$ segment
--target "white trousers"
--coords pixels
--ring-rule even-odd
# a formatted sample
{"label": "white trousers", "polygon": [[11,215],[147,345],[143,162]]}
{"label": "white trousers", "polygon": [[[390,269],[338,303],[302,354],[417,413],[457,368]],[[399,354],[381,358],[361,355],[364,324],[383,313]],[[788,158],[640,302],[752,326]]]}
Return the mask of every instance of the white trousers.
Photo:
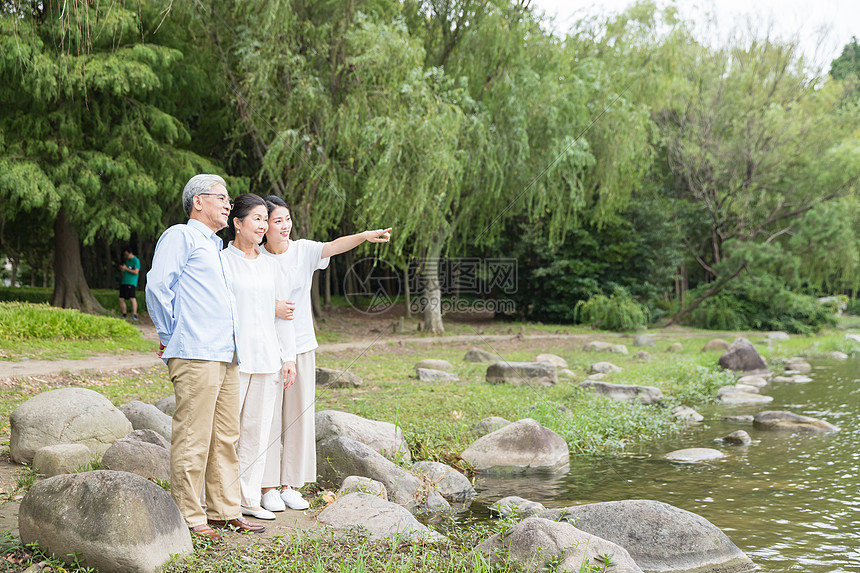
{"label": "white trousers", "polygon": [[315,354],[314,350],[298,354],[296,359],[297,373],[295,382],[292,387],[281,392],[276,406],[271,428],[272,442],[277,442],[276,437],[279,433],[282,448],[274,447],[268,449],[263,480],[263,487],[275,487],[282,485],[297,487],[316,481],[315,407]]}
{"label": "white trousers", "polygon": [[240,431],[237,449],[239,468],[239,477],[242,505],[249,508],[259,507],[261,502],[261,491],[265,469],[267,450],[280,450],[280,442],[277,435],[271,435],[272,423],[279,402],[278,397],[283,395],[283,378],[281,372],[262,374],[248,374],[240,372]]}

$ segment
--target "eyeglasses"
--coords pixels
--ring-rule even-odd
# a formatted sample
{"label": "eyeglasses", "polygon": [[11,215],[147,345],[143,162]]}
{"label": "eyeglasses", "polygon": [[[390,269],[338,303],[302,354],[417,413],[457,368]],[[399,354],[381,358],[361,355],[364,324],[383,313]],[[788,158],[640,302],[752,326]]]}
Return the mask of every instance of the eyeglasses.
{"label": "eyeglasses", "polygon": [[204,196],[211,196],[218,197],[222,204],[227,204],[232,211],[233,205],[229,196],[224,194],[216,193],[205,192],[203,193],[198,193],[198,195]]}

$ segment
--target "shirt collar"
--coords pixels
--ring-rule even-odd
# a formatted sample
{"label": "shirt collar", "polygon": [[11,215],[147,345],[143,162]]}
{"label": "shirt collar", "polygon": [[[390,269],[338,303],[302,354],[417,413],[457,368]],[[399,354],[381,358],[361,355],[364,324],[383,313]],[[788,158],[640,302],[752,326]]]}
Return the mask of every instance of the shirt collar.
{"label": "shirt collar", "polygon": [[215,234],[208,226],[196,219],[189,219],[187,224],[191,227],[196,229],[205,235],[204,236],[213,242],[220,251],[222,249],[223,243],[222,239]]}

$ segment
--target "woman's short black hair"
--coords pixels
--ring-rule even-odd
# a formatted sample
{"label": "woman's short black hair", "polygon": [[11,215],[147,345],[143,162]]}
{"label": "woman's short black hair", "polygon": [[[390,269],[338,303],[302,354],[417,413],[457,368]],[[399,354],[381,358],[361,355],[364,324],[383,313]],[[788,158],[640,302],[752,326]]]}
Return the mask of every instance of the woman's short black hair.
{"label": "woman's short black hair", "polygon": [[231,211],[228,218],[228,226],[231,236],[235,238],[235,228],[234,219],[244,220],[251,210],[259,206],[267,207],[267,202],[260,196],[253,194],[243,194],[236,197]]}

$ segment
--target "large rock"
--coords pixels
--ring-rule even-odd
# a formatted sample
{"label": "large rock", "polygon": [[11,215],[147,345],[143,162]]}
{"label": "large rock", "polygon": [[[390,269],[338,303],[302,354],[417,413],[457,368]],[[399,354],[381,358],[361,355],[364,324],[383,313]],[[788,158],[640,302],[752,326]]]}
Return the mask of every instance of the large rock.
{"label": "large rock", "polygon": [[454,373],[426,368],[416,368],[416,374],[419,381],[429,382],[436,381],[458,381],[459,377]]}
{"label": "large rock", "polygon": [[343,497],[351,493],[360,492],[375,496],[387,501],[388,497],[387,490],[384,484],[373,479],[360,476],[348,476],[343,481],[340,488],[337,492],[337,498]]}
{"label": "large rock", "polygon": [[792,373],[806,373],[811,372],[812,368],[811,364],[805,360],[801,358],[793,358],[788,361],[787,366],[787,370],[795,371]]}
{"label": "large rock", "polygon": [[613,353],[620,354],[624,354],[624,355],[628,354],[628,350],[626,346],[622,344],[615,344],[610,347],[609,351]]}
{"label": "large rock", "polygon": [[680,342],[676,342],[671,344],[667,347],[666,352],[673,353],[678,353],[683,352],[683,346]]}
{"label": "large rock", "polygon": [[477,435],[482,436],[500,429],[510,424],[509,420],[496,416],[492,416],[483,419],[473,425],[471,428],[472,433]]}
{"label": "large rock", "polygon": [[440,359],[424,359],[416,363],[414,367],[416,370],[420,368],[449,372],[453,372],[453,365],[449,361]]}
{"label": "large rock", "polygon": [[472,348],[464,355],[464,361],[469,362],[496,362],[499,358],[496,354],[477,348]]}
{"label": "large rock", "polygon": [[779,331],[774,331],[776,332],[771,332],[767,334],[767,339],[771,340],[780,341],[786,341],[790,340],[790,336],[787,332]]}
{"label": "large rock", "polygon": [[720,339],[712,339],[707,342],[702,349],[702,352],[714,351],[718,351],[722,352],[726,350],[730,347],[730,343],[724,340]]}
{"label": "large rock", "polygon": [[461,502],[476,496],[477,494],[470,481],[466,476],[454,468],[444,463],[429,461],[421,461],[413,464],[412,469],[415,473],[424,477],[436,488],[443,497],[449,501]]}
{"label": "large rock", "polygon": [[720,395],[718,399],[721,403],[731,405],[754,404],[766,404],[773,401],[773,397],[756,393],[738,391],[738,392]]}
{"label": "large rock", "polygon": [[569,462],[569,449],[564,439],[551,430],[542,426],[533,419],[526,418],[512,423],[475,441],[461,453],[461,457],[479,470],[488,471],[498,471],[557,470],[568,467]]}
{"label": "large rock", "polygon": [[765,370],[767,369],[767,365],[755,348],[747,339],[740,337],[734,341],[719,359],[719,365],[724,369],[735,371],[746,372]]}
{"label": "large rock", "polygon": [[496,362],[488,367],[486,374],[486,381],[493,384],[506,383],[517,386],[521,385],[538,386],[551,386],[557,384],[557,373],[556,368],[553,364],[544,362]]}
{"label": "large rock", "polygon": [[404,538],[408,540],[436,542],[444,541],[445,537],[421,524],[409,511],[398,505],[366,493],[356,491],[338,499],[323,510],[318,517],[319,522],[332,528],[346,531],[360,529],[370,534],[371,538],[378,540],[397,538]]}
{"label": "large rock", "polygon": [[601,341],[590,341],[583,346],[583,351],[588,352],[593,352],[610,351],[613,345],[612,343]]}
{"label": "large rock", "polygon": [[106,469],[133,473],[145,478],[168,481],[170,477],[170,444],[163,436],[151,429],[134,430],[126,436],[114,442],[103,455],[102,466]]}
{"label": "large rock", "polygon": [[752,441],[751,438],[747,432],[743,430],[738,430],[716,440],[724,443],[728,445],[743,446],[751,445]]}
{"label": "large rock", "polygon": [[540,515],[549,519],[560,519],[575,524],[577,528],[596,536],[613,542],[626,549],[635,563],[645,571],[654,572],[734,573],[754,569],[754,564],[722,531],[703,517],[658,501],[644,500],[627,500],[598,503],[548,510]]}
{"label": "large rock", "polygon": [[140,401],[132,401],[121,406],[120,409],[132,424],[134,430],[150,429],[158,433],[169,441],[171,440],[172,426],[172,418],[154,405],[144,403]]}
{"label": "large rock", "polygon": [[633,345],[639,347],[652,347],[656,345],[655,341],[650,335],[644,334],[634,336]]}
{"label": "large rock", "polygon": [[525,499],[518,496],[508,496],[498,500],[487,508],[492,512],[496,512],[503,517],[505,517],[515,514],[521,518],[533,516],[546,510],[545,506],[541,503]]}
{"label": "large rock", "polygon": [[759,413],[754,417],[753,424],[755,428],[762,430],[819,433],[825,433],[839,431],[838,427],[816,418],[800,415],[785,411],[764,411]]}
{"label": "large rock", "polygon": [[337,436],[344,436],[360,442],[369,446],[379,453],[391,459],[399,458],[405,461],[411,461],[411,455],[401,429],[393,424],[388,422],[369,420],[353,414],[332,410],[323,410],[315,413],[315,422],[316,442],[322,442]]}
{"label": "large rock", "polygon": [[361,378],[351,372],[334,369],[320,367],[316,367],[315,372],[316,380],[315,378],[316,385],[331,388],[351,388],[361,386],[363,382]]}
{"label": "large rock", "polygon": [[571,572],[590,571],[593,566],[602,571],[607,570],[603,557],[611,553],[614,564],[611,568],[612,573],[641,573],[642,569],[636,563],[625,548],[614,543],[589,534],[568,523],[548,520],[538,517],[529,517],[503,533],[496,534],[481,543],[475,550],[481,553],[492,563],[497,563],[502,555],[509,555],[510,560],[520,565],[524,570],[537,572],[548,570],[547,565],[552,562],[552,571],[567,571]]}
{"label": "large rock", "polygon": [[444,513],[450,511],[450,506],[433,486],[423,481],[410,472],[398,466],[367,445],[344,436],[339,436],[317,444],[317,467],[323,481],[336,484],[347,476],[360,476],[370,478],[383,484],[388,492],[389,500],[403,506],[410,511],[421,513]]}
{"label": "large rock", "polygon": [[688,463],[693,463],[716,460],[725,457],[725,454],[721,451],[709,448],[687,448],[678,450],[665,454],[665,459],[672,461]]}
{"label": "large rock", "polygon": [[174,555],[188,555],[193,549],[189,531],[175,503],[165,490],[141,477],[130,473],[109,471],[95,471],[78,474],[64,474],[38,482],[22,500],[19,512],[19,528],[21,540],[25,544],[37,542],[41,550],[72,563],[71,555],[76,554],[83,565],[105,572],[157,572]]}
{"label": "large rock", "polygon": [[170,395],[160,399],[154,404],[156,408],[168,415],[172,417],[174,415],[176,408],[176,400],[175,395]]}
{"label": "large rock", "polygon": [[590,372],[596,374],[607,374],[619,372],[621,371],[621,368],[609,362],[597,362],[590,365]]}
{"label": "large rock", "polygon": [[568,364],[565,359],[557,355],[548,353],[542,353],[535,358],[535,362],[547,362],[552,364],[556,366],[556,368],[561,369],[568,368]]}
{"label": "large rock", "polygon": [[11,426],[10,449],[12,459],[19,463],[29,463],[38,449],[50,445],[74,443],[83,444],[99,458],[115,440],[124,436],[132,430],[132,425],[123,413],[101,394],[85,388],[64,388],[41,393],[29,399],[13,411],[10,417]]}
{"label": "large rock", "polygon": [[679,405],[672,409],[672,413],[674,417],[686,422],[700,422],[704,420],[703,416],[689,406]]}
{"label": "large rock", "polygon": [[845,339],[852,340],[852,341],[860,343],[860,334],[856,334],[848,333],[849,334],[845,334]]}
{"label": "large rock", "polygon": [[590,389],[607,396],[615,400],[626,401],[632,401],[637,400],[644,404],[652,404],[661,402],[663,399],[662,391],[658,388],[650,386],[615,384],[607,382],[592,380],[586,380],[580,384],[580,387]]}
{"label": "large rock", "polygon": [[72,473],[88,470],[91,459],[91,452],[87,447],[81,444],[58,444],[41,448],[35,452],[32,465],[40,474],[46,477],[52,477],[56,475]]}
{"label": "large rock", "polygon": [[752,386],[757,388],[761,388],[767,385],[768,381],[764,377],[755,375],[749,376],[742,376],[737,380],[737,384],[740,385]]}

